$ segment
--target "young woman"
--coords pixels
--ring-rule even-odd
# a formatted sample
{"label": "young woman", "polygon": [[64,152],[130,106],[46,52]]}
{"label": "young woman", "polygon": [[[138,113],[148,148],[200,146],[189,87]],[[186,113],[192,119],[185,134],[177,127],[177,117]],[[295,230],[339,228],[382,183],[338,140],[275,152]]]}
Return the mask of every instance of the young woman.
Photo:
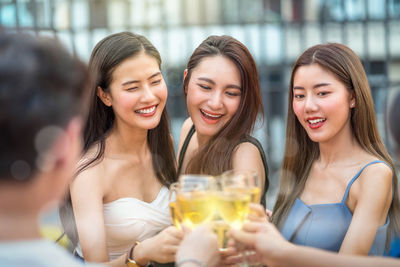
{"label": "young woman", "polygon": [[262,106],[258,72],[254,61],[246,46],[230,36],[210,36],[199,45],[191,56],[184,74],[183,90],[186,96],[188,110],[190,117],[184,122],[181,133],[178,157],[178,173],[201,173],[217,175],[229,169],[244,170],[253,170],[257,171],[263,190],[261,197],[261,202],[265,207],[265,194],[268,188],[268,171],[265,154],[260,144],[251,134],[258,115],[262,113]]}
{"label": "young woman", "polygon": [[394,165],[381,140],[377,129],[373,102],[367,78],[360,60],[352,50],[342,44],[326,44],[311,47],[302,54],[293,67],[289,90],[289,100],[287,122],[285,154],[282,167],[281,185],[272,219],[279,228],[286,239],[296,244],[305,245],[348,254],[369,254],[382,255],[393,232],[398,234],[400,225],[399,200]]}
{"label": "young woman", "polygon": [[164,262],[173,262],[177,246],[183,234],[170,225],[168,206],[168,185],[176,180],[176,168],[168,117],[165,107],[167,96],[167,89],[160,69],[161,61],[159,53],[149,41],[142,36],[127,32],[123,32],[108,36],[98,43],[92,53],[89,64],[89,71],[94,75],[89,115],[84,134],[84,154],[79,166],[78,174],[70,187],[70,193],[79,239],[78,252],[86,261],[107,262],[117,266],[125,266],[126,253],[141,266],[150,261]]}
{"label": "young woman", "polygon": [[[396,267],[400,266],[400,259],[395,259],[388,257],[376,257],[349,255],[340,254],[304,246],[294,245],[285,240],[273,224],[264,222],[256,222],[246,222],[240,230],[231,230],[230,235],[235,241],[241,243],[241,247],[251,248],[256,253],[246,258],[248,262],[252,262],[262,263],[268,266],[301,266],[333,267],[340,266],[364,266]],[[219,258],[216,238],[209,229],[202,227],[185,236],[180,245],[176,257],[176,262],[184,261],[193,264],[188,266],[198,266],[197,262],[201,262],[209,266],[220,266],[218,262]],[[400,128],[399,124],[400,116],[400,94],[398,94],[393,103],[393,107],[389,117],[389,124],[398,150],[400,146]],[[398,158],[400,158],[400,151],[397,151]]]}

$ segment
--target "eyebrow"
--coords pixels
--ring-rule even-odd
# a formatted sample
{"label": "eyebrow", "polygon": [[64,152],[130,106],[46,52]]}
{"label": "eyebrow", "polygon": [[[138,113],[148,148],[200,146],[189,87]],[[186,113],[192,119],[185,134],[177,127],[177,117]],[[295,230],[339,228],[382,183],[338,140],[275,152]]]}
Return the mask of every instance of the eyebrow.
{"label": "eyebrow", "polygon": [[[131,80],[127,81],[123,83],[122,82],[122,86],[124,86],[130,84],[139,83],[139,81],[137,80]],[[159,72],[157,72],[151,75],[148,79],[149,80],[159,75],[161,75],[161,74],[160,70]]]}
{"label": "eyebrow", "polygon": [[[203,77],[199,77],[198,80],[201,80],[212,84],[215,85],[216,83],[212,80],[208,78]],[[233,84],[229,84],[225,87],[228,88],[234,88],[240,90],[241,90],[243,89],[239,86]]]}
{"label": "eyebrow", "polygon": [[[327,86],[331,84],[329,83],[319,83],[315,85],[314,84],[313,89],[315,89],[321,87]],[[306,89],[304,87],[300,86],[294,86],[293,89],[294,90],[298,89],[302,90]]]}

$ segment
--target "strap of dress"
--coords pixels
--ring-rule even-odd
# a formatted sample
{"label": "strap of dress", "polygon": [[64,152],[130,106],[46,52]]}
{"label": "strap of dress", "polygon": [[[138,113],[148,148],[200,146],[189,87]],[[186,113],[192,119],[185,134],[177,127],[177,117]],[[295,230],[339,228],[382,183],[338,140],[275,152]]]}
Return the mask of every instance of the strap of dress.
{"label": "strap of dress", "polygon": [[387,163],[383,161],[379,160],[375,160],[367,164],[358,172],[356,174],[351,180],[347,186],[345,193],[342,200],[342,203],[345,203],[346,200],[351,187],[351,186],[357,178],[358,178],[365,168],[373,164],[379,163],[383,163],[390,167],[391,169],[391,166]]}
{"label": "strap of dress", "polygon": [[193,124],[189,131],[185,139],[180,152],[178,162],[178,173],[177,171],[178,176],[180,175],[181,171],[182,165],[187,148],[191,139],[191,138],[195,132],[195,128]]}
{"label": "strap of dress", "polygon": [[247,142],[251,143],[256,146],[259,151],[263,163],[265,175],[265,183],[263,191],[261,195],[261,203],[265,208],[266,206],[266,204],[265,195],[269,187],[269,183],[268,174],[269,172],[266,157],[265,153],[262,146],[259,141],[255,138],[249,135],[247,136],[239,142],[242,143]]}
{"label": "strap of dress", "polygon": [[[266,208],[266,204],[265,195],[269,187],[268,171],[268,167],[265,153],[262,147],[262,146],[257,139],[251,136],[245,136],[247,137],[243,139],[238,143],[249,142],[256,146],[260,153],[262,160],[264,168],[265,174],[265,182],[264,189],[261,196],[261,204]],[[178,175],[180,175],[185,154],[187,150],[187,148],[192,137],[195,132],[195,128],[193,124],[185,139],[180,152],[178,162]]]}

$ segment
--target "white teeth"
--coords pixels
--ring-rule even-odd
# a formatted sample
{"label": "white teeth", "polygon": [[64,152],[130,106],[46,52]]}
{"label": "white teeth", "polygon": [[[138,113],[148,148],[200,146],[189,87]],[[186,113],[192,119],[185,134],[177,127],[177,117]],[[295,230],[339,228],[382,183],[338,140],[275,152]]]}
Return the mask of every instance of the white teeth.
{"label": "white teeth", "polygon": [[201,109],[201,112],[206,115],[213,118],[218,118],[222,116],[223,115],[213,115],[208,113]]}
{"label": "white teeth", "polygon": [[327,120],[324,118],[320,118],[318,119],[312,120],[308,120],[309,123],[313,124]]}
{"label": "white teeth", "polygon": [[151,113],[155,110],[156,106],[153,106],[153,107],[145,109],[138,110],[135,112],[142,114],[147,114]]}

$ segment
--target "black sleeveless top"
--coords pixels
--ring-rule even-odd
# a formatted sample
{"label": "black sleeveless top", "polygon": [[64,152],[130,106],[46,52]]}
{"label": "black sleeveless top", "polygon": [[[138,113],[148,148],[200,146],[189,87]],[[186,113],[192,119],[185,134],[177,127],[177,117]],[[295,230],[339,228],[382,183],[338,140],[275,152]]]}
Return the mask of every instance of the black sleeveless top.
{"label": "black sleeveless top", "polygon": [[[261,195],[261,203],[264,207],[265,209],[266,205],[266,201],[265,197],[269,186],[268,171],[268,167],[266,159],[266,156],[261,144],[260,143],[257,139],[253,137],[248,135],[239,142],[240,143],[238,144],[247,142],[251,143],[256,146],[259,151],[263,163],[265,175],[265,180],[264,189]],[[193,124],[185,139],[181,149],[178,161],[178,175],[180,175],[185,154],[190,141],[192,137],[195,132],[195,128]]]}

